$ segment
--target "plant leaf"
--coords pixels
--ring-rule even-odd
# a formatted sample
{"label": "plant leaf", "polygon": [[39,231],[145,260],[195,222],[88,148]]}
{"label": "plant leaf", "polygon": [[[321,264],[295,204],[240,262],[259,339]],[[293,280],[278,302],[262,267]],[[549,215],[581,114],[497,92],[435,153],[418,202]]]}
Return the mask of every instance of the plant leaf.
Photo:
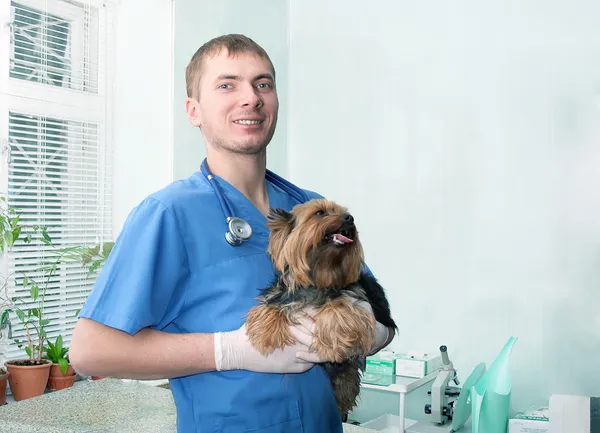
{"label": "plant leaf", "polygon": [[60,368],[60,369],[64,376],[65,375],[66,375],[68,368],[68,361],[63,357],[64,358],[60,358],[58,361]]}
{"label": "plant leaf", "polygon": [[108,242],[105,242],[103,245],[102,253],[104,257],[104,258],[108,258],[108,257],[114,246],[114,242],[112,241]]}
{"label": "plant leaf", "polygon": [[97,260],[93,262],[89,269],[89,273],[91,273],[95,272],[98,268],[103,262],[102,258],[101,260]]}
{"label": "plant leaf", "polygon": [[8,321],[9,317],[10,310],[6,309],[8,310],[3,311],[2,315],[0,318],[0,327],[4,327]]}
{"label": "plant leaf", "polygon": [[59,335],[56,340],[56,346],[57,352],[61,352],[63,347],[62,348],[63,344],[62,339],[62,335]]}
{"label": "plant leaf", "polygon": [[12,247],[13,243],[13,235],[12,231],[4,231],[4,237],[6,244],[10,247]]}
{"label": "plant leaf", "polygon": [[39,289],[36,283],[31,286],[30,293],[30,294],[32,298],[34,301],[37,300],[39,293]]}
{"label": "plant leaf", "polygon": [[22,310],[18,309],[20,310],[16,310],[16,313],[18,317],[21,321],[21,322],[25,322],[25,316]]}

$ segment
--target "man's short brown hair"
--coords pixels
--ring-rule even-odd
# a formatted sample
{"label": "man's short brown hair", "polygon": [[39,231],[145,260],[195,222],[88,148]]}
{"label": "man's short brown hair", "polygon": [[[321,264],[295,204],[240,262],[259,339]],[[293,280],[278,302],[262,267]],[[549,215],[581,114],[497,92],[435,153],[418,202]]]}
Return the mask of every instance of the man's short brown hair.
{"label": "man's short brown hair", "polygon": [[187,96],[197,98],[199,94],[200,80],[202,73],[202,62],[208,56],[217,55],[222,49],[226,49],[229,55],[235,55],[241,53],[253,53],[267,60],[271,67],[274,80],[275,78],[275,69],[266,51],[258,44],[249,37],[239,34],[228,34],[213,38],[201,46],[192,57],[186,68],[185,76],[186,78],[186,86]]}

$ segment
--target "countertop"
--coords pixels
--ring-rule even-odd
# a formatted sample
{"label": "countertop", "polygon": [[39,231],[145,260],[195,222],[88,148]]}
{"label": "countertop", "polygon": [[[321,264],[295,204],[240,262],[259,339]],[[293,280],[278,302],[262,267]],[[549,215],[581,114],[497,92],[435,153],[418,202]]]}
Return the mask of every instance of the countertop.
{"label": "countertop", "polygon": [[[125,382],[111,378],[95,381],[80,381],[70,388],[62,391],[50,392],[38,397],[18,402],[10,402],[0,408],[0,432],[21,433],[166,433],[176,433],[176,412],[171,391],[163,388],[135,382]],[[344,423],[344,433],[376,433],[372,430]]]}

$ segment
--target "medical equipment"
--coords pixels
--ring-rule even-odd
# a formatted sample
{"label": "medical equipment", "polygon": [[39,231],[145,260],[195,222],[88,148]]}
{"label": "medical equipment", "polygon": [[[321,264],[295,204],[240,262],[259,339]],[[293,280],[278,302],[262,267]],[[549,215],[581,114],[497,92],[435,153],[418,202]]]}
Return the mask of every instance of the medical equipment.
{"label": "medical equipment", "polygon": [[600,397],[595,397],[579,395],[552,394],[549,399],[549,419],[552,433],[594,433],[600,430]]}
{"label": "medical equipment", "polygon": [[[532,405],[510,418],[508,424],[508,433],[560,433],[556,428],[557,420],[553,418],[552,430],[551,427],[549,413],[549,406],[547,402],[537,405]],[[569,429],[568,432],[576,431],[576,429]]]}
{"label": "medical equipment", "polygon": [[445,424],[448,420],[452,418],[454,411],[454,401],[460,393],[460,389],[456,387],[451,387],[447,384],[453,380],[458,387],[459,383],[456,371],[448,356],[446,346],[441,346],[440,349],[442,361],[442,366],[435,381],[432,385],[431,393],[431,404],[425,405],[425,413],[431,414],[431,422],[438,424]]}
{"label": "medical equipment", "polygon": [[361,425],[367,428],[371,428],[380,431],[380,424],[385,424],[387,428],[382,431],[389,432],[407,432],[405,429],[415,423],[415,421],[405,417],[406,410],[405,405],[407,394],[412,392],[435,380],[439,371],[435,371],[422,378],[414,378],[398,376],[391,376],[393,382],[389,385],[379,385],[361,382],[361,388],[370,389],[374,389],[380,391],[399,395],[399,415],[386,414]]}
{"label": "medical equipment", "polygon": [[471,389],[485,373],[485,363],[479,364],[468,377],[462,388],[447,385],[452,381],[459,385],[457,373],[447,354],[447,346],[440,346],[442,366],[438,373],[429,393],[431,397],[431,402],[425,405],[425,413],[431,415],[427,421],[420,421],[412,425],[405,430],[406,433],[447,433],[459,431],[465,424],[471,414],[471,402],[469,396]]}
{"label": "medical equipment", "polygon": [[[220,204],[228,226],[228,230],[225,234],[225,238],[230,245],[237,246],[250,239],[252,235],[252,228],[248,222],[239,217],[235,217],[233,212],[214,176],[208,169],[206,157],[201,164],[201,171],[213,188]],[[300,203],[308,202],[308,196],[304,191],[267,169],[266,171],[265,178],[276,186],[280,188],[294,199]]]}

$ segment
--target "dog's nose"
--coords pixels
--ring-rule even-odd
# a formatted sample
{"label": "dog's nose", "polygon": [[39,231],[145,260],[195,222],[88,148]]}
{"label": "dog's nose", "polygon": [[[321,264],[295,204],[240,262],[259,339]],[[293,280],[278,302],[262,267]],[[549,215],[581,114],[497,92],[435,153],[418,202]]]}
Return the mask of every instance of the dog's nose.
{"label": "dog's nose", "polygon": [[350,214],[345,214],[343,217],[344,224],[345,223],[353,223],[354,221],[354,219],[352,215]]}

